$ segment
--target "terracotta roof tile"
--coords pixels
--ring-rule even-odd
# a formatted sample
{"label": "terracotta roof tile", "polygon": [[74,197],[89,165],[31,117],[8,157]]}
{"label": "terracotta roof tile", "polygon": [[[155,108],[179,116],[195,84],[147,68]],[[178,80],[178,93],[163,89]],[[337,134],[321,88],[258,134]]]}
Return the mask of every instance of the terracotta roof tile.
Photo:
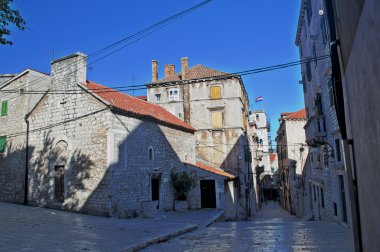
{"label": "terracotta roof tile", "polygon": [[287,119],[306,119],[306,112],[305,108],[304,108],[300,110],[290,114],[285,117]]}
{"label": "terracotta roof tile", "polygon": [[304,108],[300,110],[295,112],[291,112],[281,113],[281,118],[279,120],[281,121],[285,119],[285,120],[294,119],[306,119],[306,109]]}
{"label": "terracotta roof tile", "polygon": [[[185,79],[196,79],[207,78],[217,76],[227,75],[229,73],[219,71],[199,64],[193,67],[188,69],[187,78]],[[181,81],[182,79],[181,72],[180,72],[159,80],[155,83],[171,82],[176,81]]]}
{"label": "terracotta roof tile", "polygon": [[212,167],[199,162],[196,162],[196,164],[190,164],[192,163],[183,162],[186,164],[191,165],[206,171],[222,176],[226,177],[230,179],[233,179],[237,177],[224,171],[223,170]]}
{"label": "terracotta roof tile", "polygon": [[135,96],[136,98],[147,101],[147,96]]}
{"label": "terracotta roof tile", "polygon": [[86,84],[81,83],[81,86],[89,91],[93,94],[109,104],[114,107],[141,117],[152,119],[162,124],[173,126],[179,128],[192,132],[197,130],[191,126],[158,105],[153,104],[135,97],[130,96],[126,94],[119,92],[111,88],[95,83],[91,81],[87,81]]}

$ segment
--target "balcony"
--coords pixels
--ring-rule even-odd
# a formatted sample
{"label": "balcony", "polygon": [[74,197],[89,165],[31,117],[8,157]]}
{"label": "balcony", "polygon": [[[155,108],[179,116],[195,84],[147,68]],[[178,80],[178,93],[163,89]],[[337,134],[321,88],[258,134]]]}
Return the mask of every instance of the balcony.
{"label": "balcony", "polygon": [[312,115],[304,127],[306,136],[306,141],[309,145],[313,142],[317,141],[318,142],[325,140],[327,134],[326,133],[325,117],[322,115]]}

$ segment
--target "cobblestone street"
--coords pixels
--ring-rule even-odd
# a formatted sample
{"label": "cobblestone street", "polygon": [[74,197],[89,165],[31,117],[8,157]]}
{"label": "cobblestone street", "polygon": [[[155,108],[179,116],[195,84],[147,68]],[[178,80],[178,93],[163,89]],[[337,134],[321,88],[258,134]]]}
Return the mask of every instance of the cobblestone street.
{"label": "cobblestone street", "polygon": [[32,207],[14,204],[4,203],[0,202],[0,251],[120,251],[134,251],[143,248],[149,244],[168,239],[175,236],[195,229],[201,226],[206,225],[217,218],[222,212],[215,210],[205,210],[182,212],[162,212],[155,218],[146,219],[142,218],[130,219],[121,219],[92,216],[43,208]]}
{"label": "cobblestone street", "polygon": [[167,242],[154,245],[145,249],[144,252],[163,251],[264,251],[352,251],[350,239],[350,230],[337,224],[328,222],[318,221],[310,221],[306,222],[290,215],[278,205],[273,203],[268,203],[257,215],[253,221],[237,222],[217,222],[207,228],[203,228],[168,241]]}

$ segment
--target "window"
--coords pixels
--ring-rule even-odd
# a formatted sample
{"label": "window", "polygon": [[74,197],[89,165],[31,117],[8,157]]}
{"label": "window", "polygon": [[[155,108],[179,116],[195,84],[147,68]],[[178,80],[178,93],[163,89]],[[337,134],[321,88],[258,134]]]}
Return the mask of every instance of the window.
{"label": "window", "polygon": [[211,86],[210,88],[210,92],[211,96],[210,94],[211,99],[220,99],[221,97],[221,87],[219,86]]}
{"label": "window", "polygon": [[334,107],[335,105],[335,100],[333,87],[333,83],[332,76],[330,76],[328,80],[328,87],[330,102],[330,107]]}
{"label": "window", "polygon": [[306,72],[307,80],[310,81],[312,80],[311,70],[310,61],[307,61],[306,64]]}
{"label": "window", "polygon": [[317,186],[313,185],[314,198],[314,202],[316,202],[316,187]]}
{"label": "window", "polygon": [[324,191],[321,187],[320,189],[321,197],[321,207],[324,208],[325,207],[324,196]]}
{"label": "window", "polygon": [[342,160],[341,154],[341,150],[340,139],[336,139],[335,142],[336,156],[336,160],[337,162],[341,162]]}
{"label": "window", "polygon": [[318,64],[316,57],[317,57],[316,48],[315,42],[313,42],[312,52],[314,60],[315,68],[317,67],[317,62]]}
{"label": "window", "polygon": [[310,25],[312,17],[312,9],[311,0],[308,0],[307,3],[307,10],[308,24]]}
{"label": "window", "polygon": [[324,45],[326,45],[328,41],[327,32],[326,26],[325,19],[324,15],[322,15],[320,20],[320,24],[322,36],[322,41]]}
{"label": "window", "polygon": [[333,202],[334,208],[334,215],[337,216],[338,216],[337,205],[337,203],[335,202]]}
{"label": "window", "polygon": [[223,127],[223,112],[221,111],[212,111],[211,114],[211,123],[212,127],[216,128],[220,128]]}
{"label": "window", "polygon": [[168,90],[169,97],[169,101],[178,101],[179,99],[179,92],[177,88],[173,88]]}
{"label": "window", "polygon": [[322,104],[322,98],[321,93],[316,93],[315,106],[317,110],[317,114],[319,115],[323,115]]}
{"label": "window", "polygon": [[6,136],[0,136],[0,153],[5,153],[6,149],[6,145],[7,141]]}
{"label": "window", "polygon": [[8,113],[8,102],[9,101],[6,100],[2,101],[1,108],[1,116],[6,116]]}
{"label": "window", "polygon": [[155,94],[156,98],[156,101],[160,101],[161,99],[161,94]]}
{"label": "window", "polygon": [[303,87],[303,91],[305,94],[307,90],[305,77],[306,76],[302,75],[302,83]]}
{"label": "window", "polygon": [[149,161],[150,160],[154,160],[154,152],[152,147],[149,147],[148,154]]}

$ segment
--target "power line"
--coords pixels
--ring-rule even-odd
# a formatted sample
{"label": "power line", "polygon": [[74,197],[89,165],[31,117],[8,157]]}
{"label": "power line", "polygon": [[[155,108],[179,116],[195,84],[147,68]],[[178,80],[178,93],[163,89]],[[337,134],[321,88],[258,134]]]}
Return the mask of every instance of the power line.
{"label": "power line", "polygon": [[[89,55],[88,58],[93,57],[96,55],[103,53],[117,46],[122,44],[127,41],[133,39],[137,37],[134,41],[115,50],[95,60],[88,65],[93,64],[109,56],[118,51],[119,51],[127,46],[132,44],[136,42],[158,30],[162,28],[168,24],[206,5],[213,0],[207,0],[200,3],[182,11],[176,14],[162,20],[127,37],[122,39],[107,46]],[[50,76],[43,76],[36,79],[24,85],[25,86],[18,87],[18,89],[28,86],[32,86],[37,83]],[[57,70],[56,69],[57,73],[61,73],[67,68],[79,62],[79,59]],[[19,92],[17,89],[13,91]],[[78,69],[74,70],[77,71]]]}
{"label": "power line", "polygon": [[[304,60],[290,62],[288,63],[274,65],[266,67],[247,70],[228,74],[223,75],[211,76],[204,79],[206,79],[231,77],[232,76],[256,74],[264,72],[273,71],[302,64],[313,61],[317,61],[327,59],[331,57],[329,55],[321,56]],[[146,84],[136,85],[130,86],[126,86],[112,87],[114,88],[107,87],[96,89],[91,89],[90,91],[96,94],[101,93],[107,93],[129,91],[142,90],[146,89],[146,85],[160,85],[167,86],[169,83],[150,83]],[[80,94],[88,91],[83,91],[71,89],[72,90],[59,90],[55,91],[51,90],[48,92],[51,94]],[[47,90],[43,91],[40,90],[36,91],[26,91],[21,94],[43,94],[49,91]],[[176,83],[171,85],[183,85],[189,82],[194,81],[199,79],[190,79],[185,81],[181,81],[181,83]],[[19,93],[19,91],[7,90],[0,90],[0,92],[7,93]]]}

